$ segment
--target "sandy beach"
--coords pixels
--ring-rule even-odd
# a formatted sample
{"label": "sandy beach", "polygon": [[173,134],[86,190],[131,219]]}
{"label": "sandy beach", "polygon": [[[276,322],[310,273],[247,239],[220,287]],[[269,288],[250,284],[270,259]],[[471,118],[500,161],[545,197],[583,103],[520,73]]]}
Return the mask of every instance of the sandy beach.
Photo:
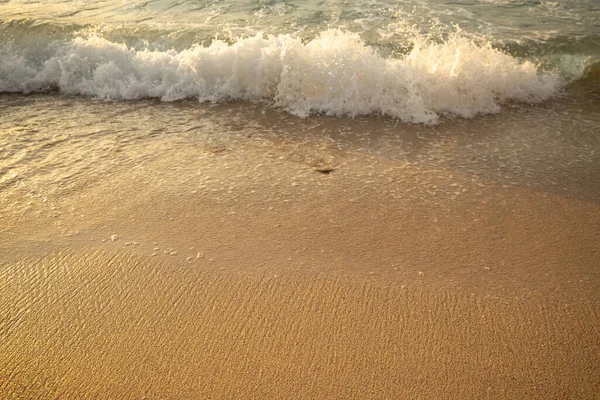
{"label": "sandy beach", "polygon": [[374,398],[594,398],[598,389],[598,303],[567,305],[556,301],[492,299],[423,287],[406,288],[390,283],[336,277],[330,274],[289,274],[262,277],[210,272],[205,269],[169,266],[136,256],[99,252],[83,254],[62,254],[3,267],[2,297],[14,306],[8,313],[4,310],[2,335],[10,340],[2,342],[2,392],[11,398]]}
{"label": "sandy beach", "polygon": [[[81,158],[64,168],[57,162],[70,153],[69,141],[54,141],[44,161],[53,167],[2,180],[0,247],[0,398],[100,399],[303,398],[594,399],[600,390],[600,279],[599,260],[600,210],[597,163],[584,170],[578,164],[549,160],[560,168],[551,177],[561,185],[537,178],[547,165],[528,154],[497,170],[489,167],[506,159],[486,159],[486,164],[461,167],[480,138],[471,123],[448,122],[440,140],[422,136],[419,126],[398,133],[376,136],[386,122],[377,119],[349,121],[362,135],[327,139],[329,119],[322,118],[309,142],[293,136],[207,138],[187,141],[166,135],[110,147],[120,139],[96,135],[95,149],[106,149],[86,167],[86,148],[80,145]],[[112,120],[123,130],[129,120],[143,121],[141,105],[90,103],[81,108],[126,108]],[[415,150],[399,159],[370,150],[399,136]],[[506,156],[512,144],[490,135],[487,139]],[[28,119],[30,128],[45,129],[43,120]],[[70,135],[86,133],[85,126],[74,126]],[[475,127],[497,124],[492,116]]]}

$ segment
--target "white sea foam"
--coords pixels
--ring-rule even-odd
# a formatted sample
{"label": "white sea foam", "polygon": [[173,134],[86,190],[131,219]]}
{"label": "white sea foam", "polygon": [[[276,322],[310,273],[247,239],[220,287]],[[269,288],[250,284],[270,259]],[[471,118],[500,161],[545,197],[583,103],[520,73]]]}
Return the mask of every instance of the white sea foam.
{"label": "white sea foam", "polygon": [[365,44],[358,35],[330,29],[307,43],[291,35],[267,36],[259,35],[238,40],[234,45],[216,40],[206,47],[199,45],[183,51],[135,51],[124,45],[95,36],[80,38],[64,43],[55,43],[52,55],[42,59],[14,55],[5,50],[0,58],[0,92],[30,92],[55,88],[64,93],[92,96],[105,99],[120,99],[159,98],[165,101],[194,98],[204,101],[244,100],[269,102],[299,116],[319,113],[354,116],[368,114],[388,115],[408,122],[432,124],[437,122],[440,115],[454,115],[469,118],[479,114],[499,112],[501,103],[510,100],[531,103],[540,102],[552,96],[560,89],[561,79],[557,74],[539,72],[534,64],[516,59],[485,44],[479,45],[457,33],[451,35],[443,44],[416,39],[412,51],[401,58],[384,57],[375,49]]}

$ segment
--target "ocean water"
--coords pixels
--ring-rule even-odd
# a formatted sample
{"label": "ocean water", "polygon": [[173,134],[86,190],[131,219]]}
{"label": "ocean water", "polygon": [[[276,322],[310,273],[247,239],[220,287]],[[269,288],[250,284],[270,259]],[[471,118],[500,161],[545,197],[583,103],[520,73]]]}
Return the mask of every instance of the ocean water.
{"label": "ocean water", "polygon": [[[474,186],[490,182],[500,185],[526,187],[594,202],[599,202],[600,106],[600,4],[595,0],[536,1],[523,0],[451,1],[447,0],[375,1],[196,1],[174,0],[144,1],[53,1],[5,0],[0,2],[0,192],[5,234],[18,224],[21,217],[37,212],[52,218],[62,198],[78,195],[115,174],[137,173],[142,180],[162,179],[144,172],[162,166],[178,172],[168,178],[177,191],[200,174],[206,178],[197,190],[220,201],[235,196],[235,185],[212,177],[235,163],[244,163],[253,174],[240,175],[239,181],[257,179],[262,171],[284,170],[286,165],[298,165],[306,169],[275,179],[281,186],[296,178],[308,182],[321,178],[317,172],[346,179],[347,184],[364,191],[382,190],[382,198],[400,196],[410,185],[416,200],[440,205],[439,191],[453,199],[474,190],[438,185],[430,173],[411,171],[420,179],[403,184],[369,187],[373,180],[401,182],[388,171],[416,167],[430,171],[449,171],[469,177]],[[301,184],[285,194],[290,198],[303,193]],[[262,159],[259,167],[250,154]],[[63,205],[63,214],[74,213]]]}
{"label": "ocean water", "polygon": [[23,93],[52,92],[111,100],[156,99],[167,101],[194,99],[204,102],[246,101],[280,109],[301,117],[319,113],[333,116],[384,115],[410,123],[436,124],[444,116],[472,117],[499,112],[506,102],[539,103],[561,94],[571,84],[588,78],[597,79],[600,59],[600,5],[595,1],[483,1],[471,2],[429,1],[389,2],[359,1],[238,2],[170,1],[119,2],[115,1],[54,1],[36,2],[11,0],[0,3],[0,93]]}

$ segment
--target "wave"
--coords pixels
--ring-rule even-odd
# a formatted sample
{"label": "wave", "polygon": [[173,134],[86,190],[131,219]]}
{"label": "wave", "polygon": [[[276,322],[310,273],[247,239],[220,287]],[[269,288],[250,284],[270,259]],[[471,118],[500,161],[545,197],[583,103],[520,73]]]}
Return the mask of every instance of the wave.
{"label": "wave", "polygon": [[[416,38],[409,52],[400,56],[385,56],[375,48],[366,44],[358,35],[335,29],[324,31],[309,42],[292,35],[259,35],[239,39],[233,43],[213,39],[209,46],[196,45],[182,50],[163,50],[138,49],[94,35],[51,41],[42,52],[20,50],[7,46],[0,50],[0,92],[28,93],[49,90],[58,90],[62,93],[116,100],[154,98],[170,101],[192,98],[212,102],[239,100],[269,103],[302,117],[315,113],[323,113],[331,116],[378,114],[394,117],[406,122],[435,124],[443,114],[470,118],[480,114],[499,112],[503,103],[510,101],[537,103],[556,95],[566,82],[557,71],[541,71],[536,64],[513,57],[485,43],[481,44],[456,32],[440,43]],[[566,61],[578,68],[586,69],[574,61]]]}

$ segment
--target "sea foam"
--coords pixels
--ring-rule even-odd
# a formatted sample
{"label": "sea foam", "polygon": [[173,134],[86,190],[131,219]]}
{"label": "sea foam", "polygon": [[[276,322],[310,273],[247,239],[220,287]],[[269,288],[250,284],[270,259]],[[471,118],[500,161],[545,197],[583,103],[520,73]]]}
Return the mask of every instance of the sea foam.
{"label": "sea foam", "polygon": [[366,44],[358,35],[338,30],[327,30],[307,43],[292,35],[265,36],[261,35],[240,39],[232,44],[215,39],[209,46],[198,45],[183,51],[137,51],[97,36],[81,37],[69,41],[52,43],[42,56],[18,55],[6,49],[0,52],[0,92],[31,92],[58,89],[61,93],[91,96],[104,99],[125,99],[158,98],[169,101],[191,98],[214,102],[233,100],[259,101],[283,108],[293,114],[304,117],[314,113],[323,113],[331,116],[378,114],[394,117],[407,122],[433,124],[443,115],[452,115],[468,118],[481,114],[498,112],[502,103],[508,101],[535,103],[548,99],[560,89],[562,80],[557,73],[541,73],[533,63],[520,60],[495,49],[489,44],[479,44],[455,31],[442,43],[425,40],[415,40],[409,53],[398,57],[384,56],[375,48]]}

